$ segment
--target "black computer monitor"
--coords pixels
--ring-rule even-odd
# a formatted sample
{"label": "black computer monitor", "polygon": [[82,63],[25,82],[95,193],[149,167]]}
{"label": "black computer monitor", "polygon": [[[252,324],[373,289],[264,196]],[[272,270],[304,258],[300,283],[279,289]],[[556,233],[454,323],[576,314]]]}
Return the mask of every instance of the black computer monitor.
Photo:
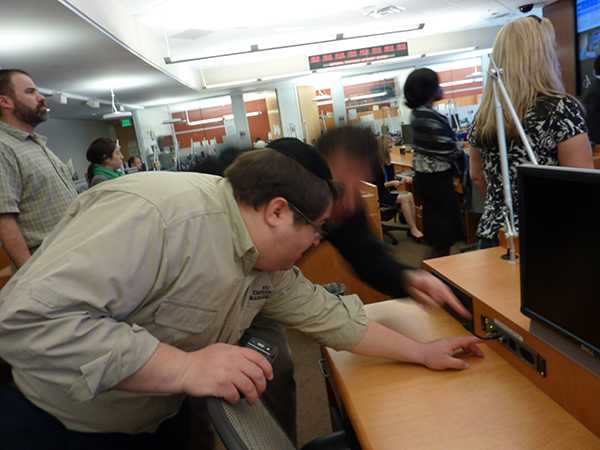
{"label": "black computer monitor", "polygon": [[586,349],[600,354],[600,327],[597,322],[600,317],[600,216],[597,206],[600,196],[600,171],[585,169],[525,165],[518,168],[520,233],[521,311],[526,315],[542,322],[575,340]]}

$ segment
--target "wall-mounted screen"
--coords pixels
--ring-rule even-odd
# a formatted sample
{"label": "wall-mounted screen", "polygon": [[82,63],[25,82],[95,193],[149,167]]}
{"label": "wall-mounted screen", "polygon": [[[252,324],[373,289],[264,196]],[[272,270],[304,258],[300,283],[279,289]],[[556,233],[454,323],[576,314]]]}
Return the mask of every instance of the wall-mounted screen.
{"label": "wall-mounted screen", "polygon": [[594,61],[600,54],[600,0],[577,0],[576,8],[578,43],[579,83],[581,95],[585,95],[594,80],[594,72],[593,67]]}

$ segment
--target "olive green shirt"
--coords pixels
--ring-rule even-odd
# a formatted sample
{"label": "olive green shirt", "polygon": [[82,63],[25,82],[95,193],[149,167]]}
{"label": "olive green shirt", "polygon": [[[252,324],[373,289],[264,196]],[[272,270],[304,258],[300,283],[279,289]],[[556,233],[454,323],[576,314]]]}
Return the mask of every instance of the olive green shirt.
{"label": "olive green shirt", "polygon": [[350,349],[360,341],[368,323],[362,304],[356,296],[340,298],[307,281],[297,269],[269,273],[253,269],[259,255],[251,239],[228,181],[219,177],[189,173],[152,172],[135,174],[101,184],[79,196],[59,224],[32,258],[0,292],[0,356],[12,364],[15,383],[30,401],[56,417],[70,429],[85,432],[115,432],[134,433],[154,431],[162,421],[178,412],[183,396],[142,394],[113,390],[116,385],[142,367],[153,353],[160,341],[191,352],[217,342],[235,344],[258,314],[309,334],[323,344],[339,349]]}
{"label": "olive green shirt", "polygon": [[46,145],[46,138],[36,133],[28,133],[0,121],[0,214],[17,214],[17,222],[27,245],[31,249],[38,247],[60,219],[77,195],[69,169]]}

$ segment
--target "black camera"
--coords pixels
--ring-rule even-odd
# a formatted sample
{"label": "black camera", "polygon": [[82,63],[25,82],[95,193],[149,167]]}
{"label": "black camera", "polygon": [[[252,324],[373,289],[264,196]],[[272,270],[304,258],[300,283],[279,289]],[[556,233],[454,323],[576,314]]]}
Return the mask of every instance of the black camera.
{"label": "black camera", "polygon": [[521,13],[528,13],[533,9],[534,5],[535,4],[529,3],[531,4],[524,4],[518,7]]}

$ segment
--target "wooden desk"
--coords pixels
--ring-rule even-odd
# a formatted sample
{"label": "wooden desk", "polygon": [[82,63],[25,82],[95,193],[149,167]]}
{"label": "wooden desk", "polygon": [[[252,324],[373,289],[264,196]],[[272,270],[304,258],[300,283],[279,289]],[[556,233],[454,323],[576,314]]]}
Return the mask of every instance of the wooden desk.
{"label": "wooden desk", "polygon": [[411,169],[413,168],[413,152],[407,152],[403,154],[400,153],[400,149],[398,147],[394,147],[390,152],[390,162],[400,171]]}
{"label": "wooden desk", "polygon": [[571,354],[561,352],[531,332],[532,320],[520,312],[520,278],[519,265],[509,263],[499,257],[506,251],[497,247],[492,249],[472,252],[425,261],[423,266],[445,279],[465,294],[472,298],[475,330],[482,331],[482,316],[501,321],[522,338],[522,342],[545,359],[546,370],[545,376],[541,376],[526,363],[498,342],[489,342],[490,347],[563,408],[600,438],[600,415],[597,408],[600,403],[600,378],[576,361],[577,349]]}
{"label": "wooden desk", "polygon": [[[363,450],[452,450],[487,449],[491,450],[542,449],[600,449],[600,440],[558,405],[487,345],[481,345],[486,357],[482,359],[473,357],[467,358],[472,367],[464,371],[435,372],[420,366],[397,363],[324,349],[333,381],[355,430]],[[367,306],[368,316],[419,341],[428,341],[450,335],[465,335],[465,330],[441,309],[428,314],[413,302],[393,300]]]}

